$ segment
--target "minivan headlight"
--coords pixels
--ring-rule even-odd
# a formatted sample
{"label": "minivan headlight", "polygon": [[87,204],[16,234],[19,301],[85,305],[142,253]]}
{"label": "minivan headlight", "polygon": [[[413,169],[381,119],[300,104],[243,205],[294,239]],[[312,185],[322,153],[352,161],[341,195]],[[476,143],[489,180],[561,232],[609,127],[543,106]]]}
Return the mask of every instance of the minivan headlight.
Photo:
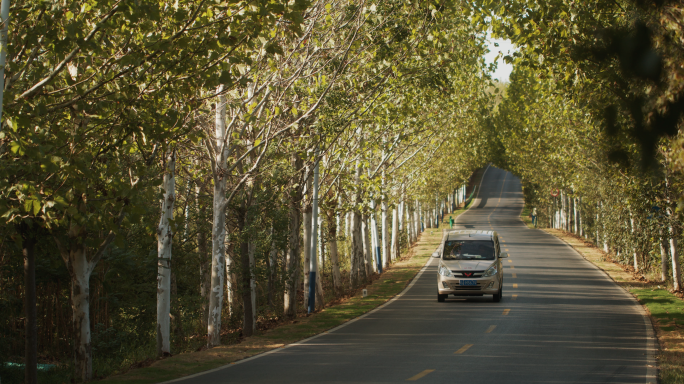
{"label": "minivan headlight", "polygon": [[487,269],[483,275],[483,277],[489,277],[495,275],[497,272],[497,266],[498,265],[494,264],[489,268]]}
{"label": "minivan headlight", "polygon": [[452,275],[451,271],[449,269],[442,265],[439,269],[439,274],[446,277],[451,277]]}

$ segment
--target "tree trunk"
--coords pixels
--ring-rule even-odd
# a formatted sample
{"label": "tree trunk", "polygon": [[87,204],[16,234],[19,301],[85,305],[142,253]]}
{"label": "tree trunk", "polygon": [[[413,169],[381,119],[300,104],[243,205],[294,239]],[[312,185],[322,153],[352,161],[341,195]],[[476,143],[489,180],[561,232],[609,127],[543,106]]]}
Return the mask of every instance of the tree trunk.
{"label": "tree trunk", "polygon": [[[74,337],[73,343],[74,353],[74,379],[86,382],[92,379],[92,354],[89,299],[89,279],[97,263],[116,236],[115,231],[110,231],[98,248],[90,261],[86,256],[86,248],[85,244],[87,231],[72,219],[69,225],[67,246],[64,246],[58,237],[53,236],[71,278],[71,290],[72,322]],[[86,212],[85,203],[81,199],[79,211]],[[124,216],[120,212],[119,223]]]}
{"label": "tree trunk", "polygon": [[670,230],[670,251],[672,262],[673,287],[675,291],[680,291],[681,287],[681,276],[679,263],[677,249],[678,242],[673,227],[670,223],[669,232]]}
{"label": "tree trunk", "polygon": [[350,234],[351,230],[350,231],[351,226],[352,216],[352,212],[347,212],[345,215],[345,238],[348,239],[350,238]]}
{"label": "tree trunk", "polygon": [[372,273],[379,273],[381,268],[381,261],[380,256],[381,248],[379,240],[377,225],[376,214],[376,209],[375,200],[371,200],[371,210],[367,222],[369,225],[368,229],[371,240],[370,245],[372,265],[371,267]]}
{"label": "tree trunk", "polygon": [[323,225],[322,215],[319,214],[317,219],[318,223],[318,234],[317,238],[319,259],[318,270],[316,276],[316,305],[318,309],[322,309],[325,305],[322,284],[323,274],[325,270],[325,244],[322,231]]}
{"label": "tree trunk", "polygon": [[92,380],[92,353],[89,300],[89,280],[91,272],[90,264],[86,258],[85,250],[83,246],[77,246],[75,250],[71,250],[69,257],[71,265],[72,284],[71,285],[71,304],[73,312],[73,323],[75,358],[75,378],[84,382]]}
{"label": "tree trunk", "polygon": [[398,232],[402,232],[404,228],[403,223],[404,225],[404,216],[405,204],[402,200],[398,205],[397,209],[398,213]]}
{"label": "tree trunk", "polygon": [[326,261],[325,254],[326,253],[325,242],[322,229],[323,227],[323,216],[319,214],[318,219],[318,234],[317,238],[318,246],[318,253],[319,261],[318,268],[321,273],[325,270],[326,264],[325,266]]}
{"label": "tree trunk", "polygon": [[24,272],[25,294],[24,300],[25,322],[25,384],[37,384],[37,323],[36,294],[35,257],[35,243],[36,243],[34,231],[29,224],[23,223],[18,227],[22,238],[22,252],[24,260]]}
{"label": "tree trunk", "polygon": [[660,237],[659,241],[661,257],[661,279],[664,283],[667,279],[668,273],[668,256],[666,240],[663,235],[663,231],[664,230],[660,229]]}
{"label": "tree trunk", "polygon": [[399,230],[398,232],[399,213],[397,208],[393,208],[392,213],[392,223],[391,246],[391,253],[390,251],[392,261],[399,259]]}
{"label": "tree trunk", "polygon": [[634,221],[630,210],[630,225],[632,242],[633,240],[635,243],[633,247],[633,265],[635,272],[639,272],[639,267],[637,253],[637,249],[635,235],[635,230]]}
{"label": "tree trunk", "polygon": [[596,243],[595,243],[597,247],[600,247],[600,233],[599,229],[600,221],[600,216],[599,205],[597,202],[596,219],[595,225],[596,239]]}
{"label": "tree trunk", "polygon": [[[311,245],[312,251],[311,258],[317,261],[315,277],[315,307],[320,310],[325,306],[322,284],[322,274],[324,270],[323,255],[324,250],[323,246],[322,225],[322,216],[320,213],[320,209],[317,202],[316,210],[316,214],[312,216],[312,236]],[[313,253],[314,247],[317,247],[318,251],[318,256],[314,251]],[[317,192],[314,192],[315,198],[318,199]]]}
{"label": "tree trunk", "polygon": [[416,204],[413,211],[414,215],[414,242],[417,242],[419,236],[421,232],[420,208],[419,204],[416,200]]}
{"label": "tree trunk", "polygon": [[[215,146],[217,150],[215,162],[216,171],[213,175],[214,182],[213,197],[212,250],[211,289],[209,304],[209,313],[207,333],[208,348],[221,345],[220,334],[222,309],[224,290],[224,280],[226,265],[225,257],[226,221],[226,193],[227,173],[225,169],[227,165],[227,144],[225,120],[226,112],[226,96],[220,96],[216,107],[215,126]],[[218,92],[222,91],[224,87],[220,86]]]}
{"label": "tree trunk", "polygon": [[574,225],[573,232],[576,234],[578,234],[578,217],[577,202],[577,198],[573,198],[573,221]]}
{"label": "tree trunk", "polygon": [[[227,313],[230,318],[235,312],[236,288],[237,287],[236,268],[235,262],[236,256],[236,244],[232,244],[226,241],[226,251],[225,262],[226,266],[225,271],[225,285]],[[234,231],[229,227],[230,233],[234,233]]]}
{"label": "tree trunk", "polygon": [[[206,232],[202,226],[198,225],[197,235],[198,249],[198,253],[200,265],[200,289],[202,316],[202,320],[201,324],[203,329],[208,327],[208,321],[209,307],[208,303],[209,299],[209,291],[211,280],[211,269],[210,267],[211,259],[208,255],[207,242],[207,237]],[[202,189],[198,186],[196,188],[198,211],[198,222],[204,222],[206,211],[205,205],[199,201],[199,196],[201,196]]]}
{"label": "tree trunk", "polygon": [[175,151],[169,150],[166,160],[166,171],[163,177],[163,183],[164,197],[159,225],[157,230],[158,250],[157,301],[157,357],[167,356],[171,354],[170,345],[170,316],[171,298],[170,294],[171,274],[171,266],[173,235],[171,224],[175,202]]}
{"label": "tree trunk", "polygon": [[360,213],[356,207],[352,214],[351,227],[351,252],[350,259],[351,263],[350,274],[350,281],[352,289],[356,289],[365,279],[364,251],[362,231],[362,218]]}
{"label": "tree trunk", "polygon": [[312,246],[311,242],[312,220],[312,206],[309,197],[311,195],[312,187],[312,179],[310,170],[307,170],[306,195],[303,211],[303,242],[304,270],[303,274],[304,282],[303,286],[304,294],[303,301],[304,299],[304,307],[308,309],[309,287],[309,278],[310,272],[311,252]]}
{"label": "tree trunk", "polygon": [[[300,186],[296,185],[290,190],[289,209],[289,228],[288,245],[285,268],[286,276],[284,299],[284,314],[287,318],[296,316],[297,302],[296,304],[297,283],[299,278],[300,256],[300,248],[301,212],[300,208],[302,197],[302,190]],[[302,160],[297,154],[293,154],[291,158],[291,164],[295,171],[302,172]]]}
{"label": "tree trunk", "polygon": [[391,255],[390,243],[389,238],[388,215],[388,205],[385,196],[383,199],[381,206],[382,214],[381,218],[382,222],[382,255],[385,268],[389,267],[390,263]]}
{"label": "tree trunk", "polygon": [[369,232],[368,216],[364,214],[361,217],[361,231],[362,235],[363,255],[361,262],[362,269],[364,270],[364,277],[362,281],[365,283],[371,277],[373,272],[372,265],[373,265],[372,260],[373,259],[372,252],[372,245]]}
{"label": "tree trunk", "polygon": [[[334,220],[328,220],[329,245],[330,255],[330,261],[332,273],[333,281],[333,289],[335,294],[338,295],[341,293],[341,277],[339,265],[338,246],[337,242],[337,238],[338,222]],[[333,215],[331,211],[328,216],[329,218]]]}
{"label": "tree trunk", "polygon": [[413,211],[412,207],[407,205],[406,210],[406,221],[407,233],[408,245],[410,246],[414,243],[417,236],[415,232],[416,227],[415,222],[415,215]]}
{"label": "tree trunk", "polygon": [[579,236],[584,236],[585,230],[584,232],[582,217],[582,209],[581,211],[582,206],[581,201],[581,197],[579,197],[577,201],[577,216],[578,222]]}

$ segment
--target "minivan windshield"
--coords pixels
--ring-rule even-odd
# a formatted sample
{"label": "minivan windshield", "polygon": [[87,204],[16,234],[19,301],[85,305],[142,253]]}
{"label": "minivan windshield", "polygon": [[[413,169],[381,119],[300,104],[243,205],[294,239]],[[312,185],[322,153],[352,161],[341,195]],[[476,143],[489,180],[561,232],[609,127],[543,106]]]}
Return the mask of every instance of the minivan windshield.
{"label": "minivan windshield", "polygon": [[480,240],[453,240],[445,242],[443,252],[443,260],[495,260],[494,244],[492,241]]}

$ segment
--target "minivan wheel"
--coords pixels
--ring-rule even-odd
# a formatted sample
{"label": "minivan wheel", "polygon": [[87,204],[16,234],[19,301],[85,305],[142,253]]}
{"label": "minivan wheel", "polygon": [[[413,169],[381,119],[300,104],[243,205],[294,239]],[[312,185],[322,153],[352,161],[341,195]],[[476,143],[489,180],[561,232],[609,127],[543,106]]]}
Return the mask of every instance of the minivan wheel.
{"label": "minivan wheel", "polygon": [[500,286],[498,293],[494,294],[493,297],[493,301],[496,302],[500,302],[502,298],[502,287]]}
{"label": "minivan wheel", "polygon": [[445,298],[446,299],[448,295],[446,294],[438,294],[438,298],[437,296],[438,302],[445,302]]}

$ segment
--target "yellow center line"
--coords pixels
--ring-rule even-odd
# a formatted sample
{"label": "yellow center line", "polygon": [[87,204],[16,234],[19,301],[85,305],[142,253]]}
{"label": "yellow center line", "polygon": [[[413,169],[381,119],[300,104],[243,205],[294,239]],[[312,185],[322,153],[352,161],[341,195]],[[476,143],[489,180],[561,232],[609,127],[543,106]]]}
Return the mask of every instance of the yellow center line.
{"label": "yellow center line", "polygon": [[515,269],[515,267],[511,265],[510,268],[511,269]]}
{"label": "yellow center line", "polygon": [[518,296],[519,295],[516,294],[512,295],[512,300],[516,300]]}
{"label": "yellow center line", "polygon": [[415,381],[429,374],[430,373],[436,371],[433,369],[426,369],[420,373],[406,380],[409,381]]}
{"label": "yellow center line", "polygon": [[510,310],[511,309],[504,309],[503,314],[505,316],[509,314]]}
{"label": "yellow center line", "polygon": [[507,262],[512,263],[512,260],[510,259],[507,260],[509,261]]}
{"label": "yellow center line", "polygon": [[467,344],[465,345],[454,353],[455,354],[461,354],[468,350],[469,348],[473,346],[473,344]]}
{"label": "yellow center line", "polygon": [[495,212],[498,207],[501,200],[501,196],[502,196],[505,185],[506,180],[507,176],[507,173],[506,173],[502,184],[502,188],[500,194],[500,196],[498,200],[497,205],[488,216],[488,220],[490,219],[491,215]]}
{"label": "yellow center line", "polygon": [[518,284],[516,283],[514,283],[513,286],[513,288],[518,288]]}
{"label": "yellow center line", "polygon": [[510,250],[507,248],[505,248],[505,251],[507,252]]}
{"label": "yellow center line", "polygon": [[484,332],[487,333],[491,333],[496,327],[496,325],[492,325]]}
{"label": "yellow center line", "polygon": [[516,273],[512,273],[512,278],[517,278],[517,277]]}

